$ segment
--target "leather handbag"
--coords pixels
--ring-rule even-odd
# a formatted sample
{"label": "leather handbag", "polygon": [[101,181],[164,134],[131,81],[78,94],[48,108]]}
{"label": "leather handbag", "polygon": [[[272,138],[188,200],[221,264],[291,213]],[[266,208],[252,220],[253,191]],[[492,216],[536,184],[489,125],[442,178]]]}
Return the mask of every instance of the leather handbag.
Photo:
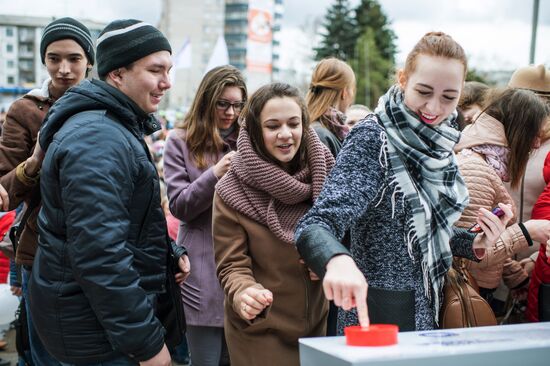
{"label": "leather handbag", "polygon": [[440,313],[440,327],[443,329],[472,327],[497,325],[497,321],[493,312],[489,304],[479,294],[477,284],[473,278],[465,268],[455,266],[447,272],[445,285],[443,291],[443,304]]}

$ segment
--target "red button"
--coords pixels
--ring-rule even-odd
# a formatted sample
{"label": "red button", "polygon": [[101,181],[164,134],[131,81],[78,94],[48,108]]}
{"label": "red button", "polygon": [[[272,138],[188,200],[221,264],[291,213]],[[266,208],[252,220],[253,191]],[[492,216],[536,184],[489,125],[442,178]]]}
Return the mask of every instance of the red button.
{"label": "red button", "polygon": [[397,344],[398,336],[398,326],[390,324],[375,324],[365,328],[358,326],[349,326],[344,329],[344,333],[346,337],[346,344],[352,346],[385,346]]}

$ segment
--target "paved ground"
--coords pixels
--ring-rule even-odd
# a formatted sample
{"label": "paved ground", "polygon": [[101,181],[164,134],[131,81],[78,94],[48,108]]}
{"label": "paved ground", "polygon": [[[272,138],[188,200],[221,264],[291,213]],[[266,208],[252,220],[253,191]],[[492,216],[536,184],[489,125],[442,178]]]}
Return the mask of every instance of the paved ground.
{"label": "paved ground", "polygon": [[15,333],[12,329],[6,333],[5,339],[8,343],[7,347],[4,351],[0,351],[0,359],[4,360],[8,360],[11,361],[11,366],[16,366],[18,358],[17,353],[15,349]]}
{"label": "paved ground", "polygon": [[[15,347],[15,330],[11,330],[6,334],[5,339],[8,343],[7,347],[4,351],[0,351],[0,359],[4,360],[8,360],[11,362],[11,366],[16,366],[17,364],[18,356]],[[172,366],[185,366],[188,364],[180,364],[174,362]]]}

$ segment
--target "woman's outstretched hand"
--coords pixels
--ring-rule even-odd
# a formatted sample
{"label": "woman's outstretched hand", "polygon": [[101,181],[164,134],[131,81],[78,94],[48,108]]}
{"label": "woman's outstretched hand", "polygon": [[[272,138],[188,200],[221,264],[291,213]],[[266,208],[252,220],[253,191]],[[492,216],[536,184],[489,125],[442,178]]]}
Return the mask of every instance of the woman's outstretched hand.
{"label": "woman's outstretched hand", "polygon": [[369,327],[369,320],[367,304],[367,294],[368,286],[366,278],[358,268],[353,259],[347,255],[339,255],[332,258],[326,265],[326,273],[323,280],[323,287],[327,300],[333,300],[336,305],[347,311],[355,307],[356,309],[361,327]]}

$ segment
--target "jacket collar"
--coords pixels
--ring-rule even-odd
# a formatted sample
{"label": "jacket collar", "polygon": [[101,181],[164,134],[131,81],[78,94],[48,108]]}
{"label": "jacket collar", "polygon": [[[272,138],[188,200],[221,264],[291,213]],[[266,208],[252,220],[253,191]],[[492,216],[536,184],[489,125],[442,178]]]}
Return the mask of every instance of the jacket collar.
{"label": "jacket collar", "polygon": [[51,78],[47,78],[43,83],[41,87],[42,88],[37,88],[33,89],[26,94],[28,96],[32,97],[45,101],[50,98],[50,93],[49,86],[51,82]]}
{"label": "jacket collar", "polygon": [[455,153],[467,148],[484,144],[508,147],[508,142],[506,138],[503,124],[499,121],[486,113],[481,113],[474,123],[465,128],[458,143],[455,147]]}

